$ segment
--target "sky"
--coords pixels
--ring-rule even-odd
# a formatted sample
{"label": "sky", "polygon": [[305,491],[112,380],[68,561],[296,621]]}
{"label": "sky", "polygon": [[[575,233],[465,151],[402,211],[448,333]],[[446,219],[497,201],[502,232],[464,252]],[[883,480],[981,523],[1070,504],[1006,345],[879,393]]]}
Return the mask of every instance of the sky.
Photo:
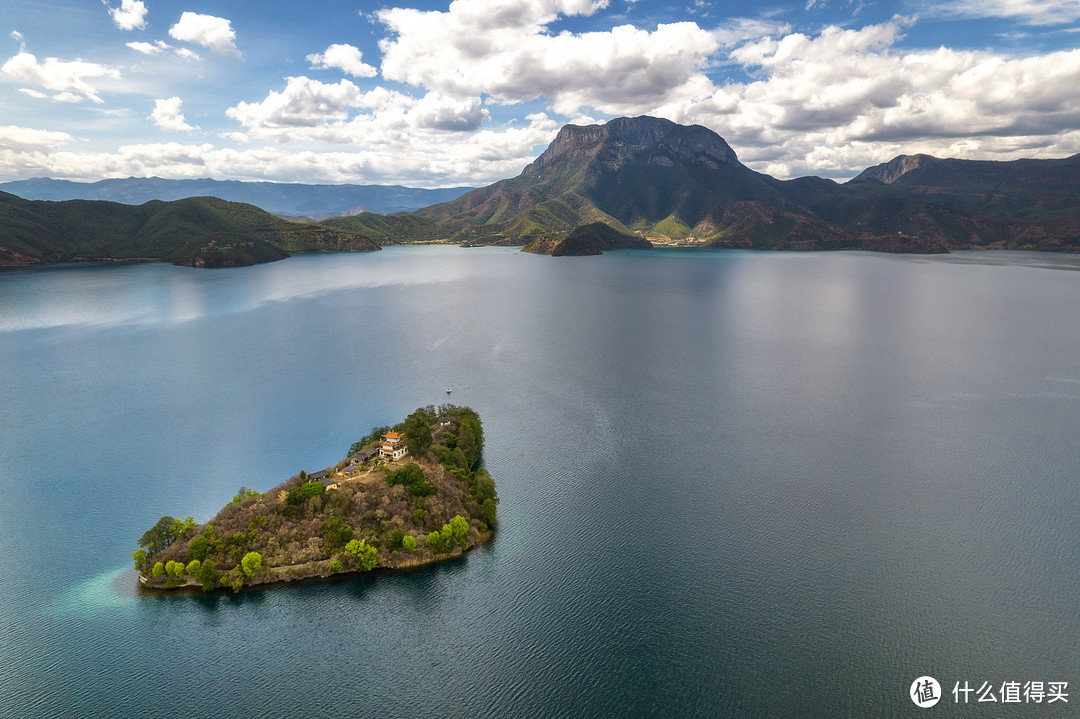
{"label": "sky", "polygon": [[814,175],[842,180],[903,153],[995,160],[1064,157],[1080,152],[1080,0],[799,0],[795,2],[736,0],[407,0],[380,2],[333,0],[3,0],[0,4],[0,181],[49,176],[86,182],[115,177],[201,178],[344,184],[399,184],[416,187],[477,186],[519,174],[565,124],[595,124],[620,116],[652,115],[711,128],[727,140],[745,165],[782,179]]}

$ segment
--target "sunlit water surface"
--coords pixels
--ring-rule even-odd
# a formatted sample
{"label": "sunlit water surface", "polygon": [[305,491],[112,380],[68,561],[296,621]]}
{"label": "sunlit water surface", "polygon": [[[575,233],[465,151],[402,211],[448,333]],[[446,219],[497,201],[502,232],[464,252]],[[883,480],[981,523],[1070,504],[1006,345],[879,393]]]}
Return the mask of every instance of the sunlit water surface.
{"label": "sunlit water surface", "polygon": [[[300,256],[258,267],[217,271],[156,265],[62,267],[0,274],[0,711],[4,717],[759,717],[980,716],[1066,716],[1073,705],[954,705],[954,682],[1067,681],[1080,692],[1078,581],[1080,574],[1080,273],[1071,257],[1008,254],[915,258],[852,253],[634,252],[556,259],[509,250],[426,247],[350,255]],[[459,561],[409,573],[384,573],[230,595],[160,596],[140,595],[128,557],[141,533],[163,514],[207,519],[243,485],[266,490],[294,472],[328,466],[372,426],[396,422],[417,405],[444,402],[448,385],[454,401],[477,408],[486,424],[485,458],[502,498],[497,539]],[[940,680],[947,697],[933,710],[920,710],[906,697],[911,680],[926,673]]]}

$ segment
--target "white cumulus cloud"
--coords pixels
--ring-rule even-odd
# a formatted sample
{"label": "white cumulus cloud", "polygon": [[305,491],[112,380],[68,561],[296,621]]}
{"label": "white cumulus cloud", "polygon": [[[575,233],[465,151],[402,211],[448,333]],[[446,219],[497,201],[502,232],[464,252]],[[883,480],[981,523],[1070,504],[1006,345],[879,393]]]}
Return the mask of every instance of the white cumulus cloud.
{"label": "white cumulus cloud", "polygon": [[124,30],[144,29],[146,25],[145,18],[148,12],[144,2],[140,0],[121,0],[120,7],[115,8],[110,5],[107,0],[102,0],[117,27]]}
{"label": "white cumulus cloud", "polygon": [[155,99],[155,106],[148,118],[153,120],[157,126],[165,130],[190,132],[200,128],[187,123],[182,111],[182,99],[176,96],[166,99]]}
{"label": "white cumulus cloud", "polygon": [[354,46],[345,44],[332,44],[322,53],[308,55],[306,59],[311,65],[311,69],[329,69],[334,68],[339,69],[354,77],[363,78],[374,77],[377,73],[376,68],[363,62],[362,57],[362,52]]}
{"label": "white cumulus cloud", "polygon": [[[203,178],[294,181],[325,183],[388,184],[404,182],[412,186],[433,187],[484,184],[517,174],[533,158],[535,146],[549,143],[559,126],[542,113],[527,116],[527,123],[500,129],[445,135],[440,143],[418,141],[418,137],[397,131],[370,140],[364,148],[327,152],[272,145],[238,150],[210,144],[155,143],[124,145],[111,152],[75,152],[51,149],[70,138],[24,136],[22,145],[5,146],[0,129],[0,176],[19,177],[42,175],[80,180],[94,180],[106,177],[155,176],[170,178]],[[51,141],[50,151],[33,148],[32,142],[41,138]],[[394,103],[394,97],[387,95],[370,101]]]}
{"label": "white cumulus cloud", "polygon": [[252,103],[241,102],[226,111],[227,115],[249,128],[286,128],[309,127],[347,119],[349,108],[360,107],[362,94],[358,87],[349,80],[343,80],[335,84],[327,84],[305,77],[288,77],[286,87],[282,92],[270,91],[264,100]]}
{"label": "white cumulus cloud", "polygon": [[71,142],[73,137],[65,132],[48,131],[9,125],[0,127],[0,149],[22,151],[30,151],[53,150]]}
{"label": "white cumulus cloud", "polygon": [[[382,87],[363,92],[348,79],[329,84],[301,76],[287,78],[286,87],[281,92],[272,91],[260,102],[241,102],[225,112],[248,130],[247,139],[260,139],[281,142],[320,142],[332,144],[366,145],[418,133],[474,132],[480,130],[483,122],[491,117],[478,97],[451,97],[433,91],[419,98]],[[433,141],[435,137],[416,137],[416,141]]]}
{"label": "white cumulus cloud", "polygon": [[1080,125],[1080,97],[1072,90],[1080,84],[1080,49],[1022,58],[945,48],[905,53],[895,48],[912,19],[897,17],[890,21],[857,29],[826,28],[816,37],[798,33],[746,43],[730,53],[757,80],[703,89],[702,96],[657,108],[656,112],[675,121],[707,125],[725,137],[748,165],[781,177],[810,174],[853,175],[867,165],[890,159],[897,154],[922,152],[956,156],[1010,159],[1021,156],[1057,156],[1075,152],[1075,131]]}
{"label": "white cumulus cloud", "polygon": [[624,25],[603,31],[576,34],[566,31],[554,34],[546,27],[563,15],[590,14],[605,4],[570,0],[455,0],[446,12],[396,8],[379,11],[376,16],[393,34],[379,43],[383,54],[383,77],[452,96],[490,95],[495,102],[519,103],[545,96],[556,112],[571,115],[586,107],[613,114],[639,112],[679,96],[687,85],[700,84],[706,62],[722,41],[693,22],[660,24],[652,31]]}
{"label": "white cumulus cloud", "polygon": [[149,55],[157,55],[172,47],[163,41],[159,40],[153,43],[138,41],[125,43],[126,46],[142,54]]}
{"label": "white cumulus cloud", "polygon": [[213,52],[221,55],[239,57],[240,53],[235,44],[236,32],[232,29],[230,20],[219,17],[187,11],[181,15],[180,21],[171,27],[169,31],[170,37],[180,41],[194,43],[208,48]]}
{"label": "white cumulus cloud", "polygon": [[118,70],[111,67],[78,59],[71,61],[63,61],[51,56],[40,63],[34,55],[23,50],[7,60],[0,70],[21,81],[58,92],[54,99],[69,102],[75,100],[88,99],[97,104],[104,103],[94,86],[87,79],[106,78],[119,80],[121,76]]}

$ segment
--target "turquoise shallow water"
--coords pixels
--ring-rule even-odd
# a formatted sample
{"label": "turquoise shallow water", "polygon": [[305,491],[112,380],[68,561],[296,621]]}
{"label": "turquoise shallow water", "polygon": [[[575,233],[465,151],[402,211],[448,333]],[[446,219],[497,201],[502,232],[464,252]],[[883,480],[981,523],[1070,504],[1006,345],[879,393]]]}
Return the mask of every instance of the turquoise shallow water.
{"label": "turquoise shallow water", "polygon": [[[949,692],[956,682],[1065,681],[1080,688],[1078,422],[1080,415],[1080,275],[1070,257],[1008,254],[913,258],[851,253],[782,254],[696,251],[620,252],[592,258],[540,258],[511,250],[426,247],[353,255],[300,256],[253,268],[207,272],[161,265],[67,267],[0,273],[0,716],[714,717],[719,716],[1066,716],[1073,705],[956,706]],[[297,471],[329,465],[372,425],[394,422],[419,404],[444,402],[447,385],[486,422],[486,458],[502,497],[497,539],[463,560],[429,569],[227,595],[141,596],[126,562],[138,536],[164,513],[206,520],[243,485],[266,489]],[[912,679],[935,675],[948,695],[934,710],[919,710],[906,696]]]}

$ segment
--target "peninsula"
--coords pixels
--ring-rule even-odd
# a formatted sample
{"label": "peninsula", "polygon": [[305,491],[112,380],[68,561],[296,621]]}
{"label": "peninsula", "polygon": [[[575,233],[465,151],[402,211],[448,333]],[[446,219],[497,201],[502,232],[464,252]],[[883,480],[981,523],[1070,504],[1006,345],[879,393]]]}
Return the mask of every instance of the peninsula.
{"label": "peninsula", "polygon": [[414,567],[450,559],[491,539],[495,523],[497,498],[494,481],[480,464],[483,442],[481,419],[471,408],[448,405],[420,407],[395,427],[377,427],[350,447],[347,457],[335,465],[310,474],[304,470],[264,493],[245,487],[206,524],[165,516],[142,536],[132,557],[143,587],[158,590],[241,588],[385,568]]}

